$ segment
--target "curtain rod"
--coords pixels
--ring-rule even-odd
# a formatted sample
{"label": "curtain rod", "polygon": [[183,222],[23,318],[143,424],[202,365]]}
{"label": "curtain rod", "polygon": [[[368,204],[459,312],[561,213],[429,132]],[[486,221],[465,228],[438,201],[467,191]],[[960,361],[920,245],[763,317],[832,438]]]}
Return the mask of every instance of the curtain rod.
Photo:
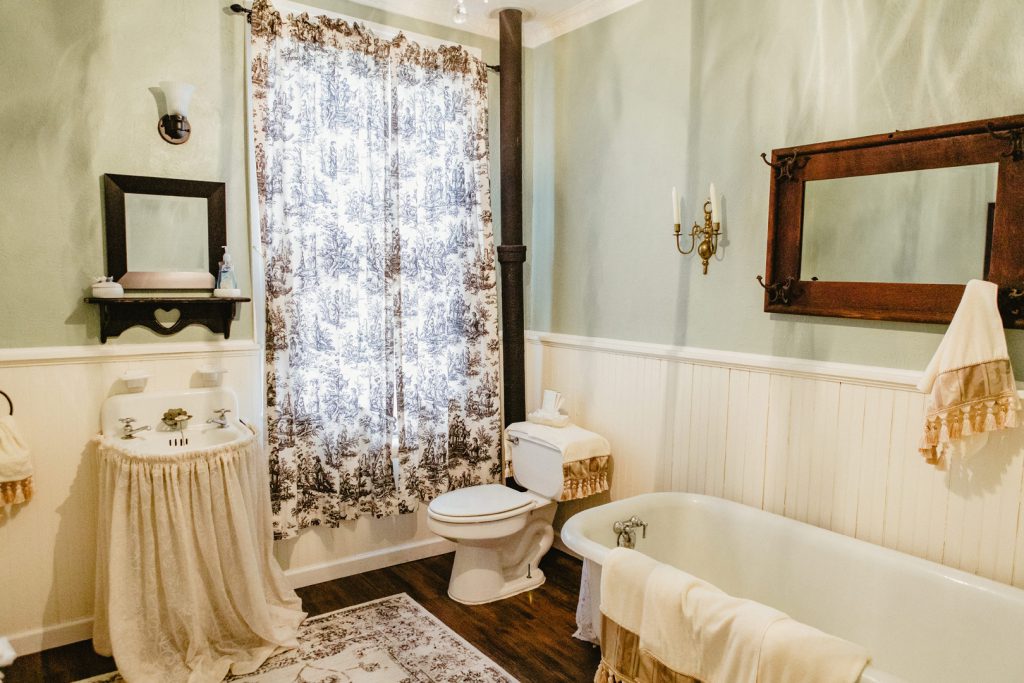
{"label": "curtain rod", "polygon": [[[230,10],[237,15],[246,15],[246,21],[251,24],[252,12],[254,10],[246,8],[240,4],[236,3],[229,6],[229,10]],[[486,64],[488,69],[495,72],[500,72],[500,66],[496,65]]]}
{"label": "curtain rod", "polygon": [[246,21],[251,24],[251,16],[253,10],[246,8],[240,4],[236,3],[229,6],[229,8],[233,13],[241,15],[242,14],[246,15]]}

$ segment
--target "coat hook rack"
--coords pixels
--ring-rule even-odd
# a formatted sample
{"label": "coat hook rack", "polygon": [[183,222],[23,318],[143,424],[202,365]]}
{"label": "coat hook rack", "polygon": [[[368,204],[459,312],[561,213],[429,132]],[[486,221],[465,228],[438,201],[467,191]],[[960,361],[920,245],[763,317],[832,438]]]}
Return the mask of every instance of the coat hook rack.
{"label": "coat hook rack", "polygon": [[1014,161],[1019,161],[1024,160],[1024,128],[1009,129],[1002,131],[995,130],[991,122],[987,122],[986,127],[991,137],[1000,140],[1007,141],[1011,144],[1008,152],[1002,154],[1003,157],[1010,158]]}
{"label": "coat hook rack", "polygon": [[5,391],[0,390],[0,394],[7,401],[9,409],[9,415],[13,416],[13,402],[9,395]]}
{"label": "coat hook rack", "polygon": [[755,279],[766,292],[769,304],[778,304],[789,305],[793,299],[799,297],[800,292],[795,286],[797,282],[797,278],[791,277],[787,278],[783,283],[777,283],[765,284],[763,276],[759,275]]}
{"label": "coat hook rack", "polygon": [[781,157],[779,161],[774,163],[768,160],[766,153],[761,153],[761,157],[764,162],[774,170],[776,180],[791,180],[795,179],[794,173],[798,170],[804,168],[810,160],[810,156],[800,156],[798,152],[794,151],[791,156],[787,156]]}

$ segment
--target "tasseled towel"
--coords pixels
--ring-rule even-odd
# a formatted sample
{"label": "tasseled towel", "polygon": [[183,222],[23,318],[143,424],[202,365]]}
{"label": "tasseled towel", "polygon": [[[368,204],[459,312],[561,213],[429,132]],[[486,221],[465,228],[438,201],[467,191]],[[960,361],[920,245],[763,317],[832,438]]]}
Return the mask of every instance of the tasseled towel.
{"label": "tasseled towel", "polygon": [[27,502],[31,499],[33,493],[32,480],[32,465],[27,446],[17,430],[13,417],[6,415],[0,415],[0,505],[9,505]]}
{"label": "tasseled towel", "polygon": [[929,463],[937,463],[950,443],[969,435],[1017,427],[1020,405],[997,301],[998,286],[989,282],[972,279],[967,285],[962,299],[947,332],[918,385],[918,389],[928,393],[924,430],[919,450]]}

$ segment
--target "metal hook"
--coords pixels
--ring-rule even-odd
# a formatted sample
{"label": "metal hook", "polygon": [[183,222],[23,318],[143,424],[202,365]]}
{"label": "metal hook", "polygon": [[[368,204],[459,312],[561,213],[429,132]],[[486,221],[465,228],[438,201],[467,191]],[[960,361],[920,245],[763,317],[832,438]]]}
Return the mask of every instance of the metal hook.
{"label": "metal hook", "polygon": [[13,416],[13,402],[9,395],[0,389],[0,394],[5,398],[9,406],[9,415]]}
{"label": "metal hook", "polygon": [[1014,161],[1019,161],[1024,160],[1024,128],[1009,129],[1004,131],[996,131],[991,122],[987,122],[986,127],[991,137],[995,139],[1010,142],[1010,150],[1000,156],[1010,158]]}
{"label": "metal hook", "polygon": [[803,168],[809,161],[809,157],[805,156],[801,158],[798,152],[794,151],[791,156],[784,156],[776,163],[769,161],[766,153],[761,153],[761,157],[764,162],[774,170],[774,175],[777,180],[793,180],[795,171]]}
{"label": "metal hook", "polygon": [[769,304],[775,304],[780,303],[784,305],[789,305],[793,299],[797,298],[801,293],[794,287],[798,280],[793,277],[789,277],[782,283],[765,284],[763,277],[759,274],[756,279],[762,288],[766,291]]}

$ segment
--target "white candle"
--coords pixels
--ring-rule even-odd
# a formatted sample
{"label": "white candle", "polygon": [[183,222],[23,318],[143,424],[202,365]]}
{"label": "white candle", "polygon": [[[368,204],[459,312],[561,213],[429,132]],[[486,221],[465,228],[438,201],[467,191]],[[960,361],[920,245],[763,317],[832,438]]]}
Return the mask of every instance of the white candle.
{"label": "white candle", "polygon": [[673,186],[672,191],[672,197],[673,215],[674,223],[678,225],[681,221],[680,205],[676,186]]}
{"label": "white candle", "polygon": [[712,223],[720,222],[721,218],[719,202],[719,198],[714,183],[711,183],[709,191],[711,204],[712,218]]}

